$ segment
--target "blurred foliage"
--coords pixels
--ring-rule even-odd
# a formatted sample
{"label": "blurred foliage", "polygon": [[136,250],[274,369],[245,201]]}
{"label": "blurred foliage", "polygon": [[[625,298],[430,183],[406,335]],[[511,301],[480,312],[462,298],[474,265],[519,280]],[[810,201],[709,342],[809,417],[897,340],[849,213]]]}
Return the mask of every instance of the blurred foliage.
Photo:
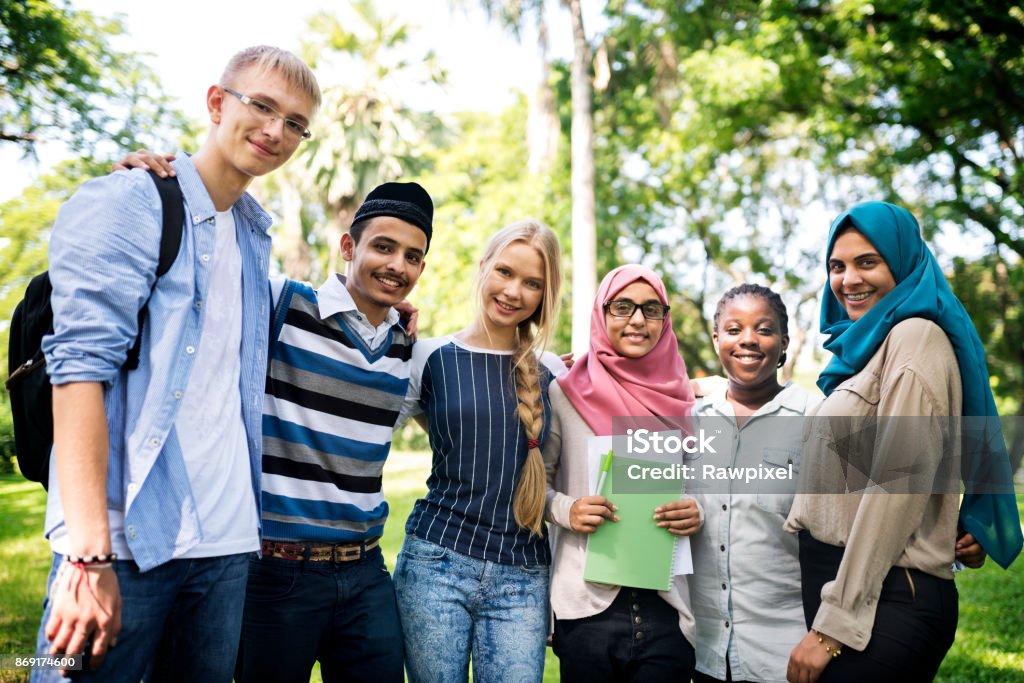
{"label": "blurred foliage", "polygon": [[[1006,2],[864,1],[809,2],[805,0],[729,3],[609,0],[605,11],[610,26],[600,40],[608,52],[611,74],[608,87],[595,102],[602,222],[635,220],[621,230],[620,245],[627,258],[635,254],[666,275],[680,301],[683,353],[692,371],[714,368],[709,329],[704,321],[719,293],[741,280],[756,280],[778,288],[789,306],[794,340],[802,340],[817,324],[816,297],[824,281],[821,258],[828,217],[861,200],[884,199],[905,205],[917,214],[929,238],[941,231],[988,243],[986,263],[1002,260],[1009,270],[1020,269],[1024,207],[1024,58],[1024,14],[1018,4]],[[989,350],[997,393],[1013,396],[1013,368],[1020,368],[1021,330],[1007,324]],[[972,297],[962,277],[953,282],[972,308],[989,306],[993,300]],[[1019,300],[1021,282],[1010,278],[1006,285]]]}
{"label": "blurred foliage", "polygon": [[109,39],[125,33],[119,19],[103,19],[90,12],[73,10],[65,0],[11,0],[0,3],[0,143],[19,144],[28,156],[33,154],[36,143],[60,140],[72,150],[92,155],[98,147],[123,150],[146,146],[157,149],[162,141],[153,122],[159,122],[168,130],[185,125],[181,115],[170,106],[154,73],[134,54],[112,50]]}
{"label": "blurred foliage", "polygon": [[[569,230],[570,210],[568,160],[562,158],[550,175],[531,174],[525,171],[527,152],[524,130],[527,107],[525,97],[500,115],[469,113],[456,116],[451,124],[450,144],[430,152],[431,172],[421,180],[435,199],[434,235],[427,258],[427,266],[414,294],[414,300],[421,309],[421,324],[424,336],[447,334],[458,330],[470,321],[476,304],[474,287],[480,259],[490,236],[505,225],[525,219],[537,219],[549,226],[557,233],[564,247]],[[550,347],[565,350],[569,348],[570,327],[567,302],[571,292],[563,288],[561,320]],[[563,247],[563,268],[570,262]],[[562,154],[567,155],[568,145],[561,145]]]}
{"label": "blurred foliage", "polygon": [[323,90],[323,103],[314,125],[312,139],[303,144],[292,161],[277,172],[257,183],[281,219],[276,229],[275,255],[281,259],[283,272],[291,277],[320,283],[330,272],[341,270],[340,237],[350,227],[354,213],[370,190],[382,183],[419,175],[427,168],[426,149],[441,142],[444,126],[436,115],[411,109],[403,101],[408,87],[442,86],[447,78],[432,50],[411,60],[407,54],[411,27],[396,16],[380,16],[371,0],[350,1],[351,17],[324,12],[309,17],[301,55],[317,71]]}

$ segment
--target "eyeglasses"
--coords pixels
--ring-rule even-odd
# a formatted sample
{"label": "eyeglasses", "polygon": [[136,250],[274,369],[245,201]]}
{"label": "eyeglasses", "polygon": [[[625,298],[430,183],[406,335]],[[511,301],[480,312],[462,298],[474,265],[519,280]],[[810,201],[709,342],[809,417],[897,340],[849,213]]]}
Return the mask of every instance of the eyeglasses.
{"label": "eyeglasses", "polygon": [[641,304],[637,304],[632,301],[623,299],[624,300],[612,300],[606,301],[603,305],[606,311],[614,317],[627,318],[632,317],[636,310],[640,309],[645,319],[652,320],[661,320],[665,318],[671,307],[654,301]]}
{"label": "eyeglasses", "polygon": [[246,106],[248,111],[256,118],[266,123],[270,123],[279,119],[283,119],[285,132],[295,137],[308,140],[311,136],[309,129],[299,121],[286,117],[270,105],[226,87],[222,86],[224,91],[236,97]]}

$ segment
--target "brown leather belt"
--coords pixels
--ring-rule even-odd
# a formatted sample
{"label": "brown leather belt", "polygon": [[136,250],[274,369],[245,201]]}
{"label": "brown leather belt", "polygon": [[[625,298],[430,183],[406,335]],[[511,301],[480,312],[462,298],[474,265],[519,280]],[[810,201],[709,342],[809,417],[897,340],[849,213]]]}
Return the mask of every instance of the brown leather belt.
{"label": "brown leather belt", "polygon": [[348,543],[330,544],[300,544],[263,540],[261,546],[262,556],[290,560],[300,560],[339,563],[355,561],[363,559],[367,553],[379,546],[380,536],[365,541]]}

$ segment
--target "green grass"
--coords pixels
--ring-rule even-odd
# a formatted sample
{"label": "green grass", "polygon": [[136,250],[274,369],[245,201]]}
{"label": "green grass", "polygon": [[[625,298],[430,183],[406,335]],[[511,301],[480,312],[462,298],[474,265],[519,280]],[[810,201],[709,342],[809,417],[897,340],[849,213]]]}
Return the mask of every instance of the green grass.
{"label": "green grass", "polygon": [[[990,561],[980,570],[969,570],[958,575],[957,583],[960,594],[960,618],[956,641],[940,669],[938,681],[954,683],[971,683],[1024,681],[1024,560],[1019,560],[1007,573]],[[42,537],[45,495],[40,486],[15,476],[0,476],[0,654],[24,654],[32,651],[50,562],[48,545]],[[391,506],[391,515],[382,544],[388,565],[392,569],[404,535],[404,523],[416,498],[423,494],[429,463],[428,455],[395,453],[386,467],[384,489]],[[557,660],[548,651],[544,681],[558,681]],[[27,680],[27,672],[0,671],[0,683]],[[1018,496],[1018,506],[1024,515],[1024,496]],[[319,671],[315,669],[312,681],[321,681]]]}

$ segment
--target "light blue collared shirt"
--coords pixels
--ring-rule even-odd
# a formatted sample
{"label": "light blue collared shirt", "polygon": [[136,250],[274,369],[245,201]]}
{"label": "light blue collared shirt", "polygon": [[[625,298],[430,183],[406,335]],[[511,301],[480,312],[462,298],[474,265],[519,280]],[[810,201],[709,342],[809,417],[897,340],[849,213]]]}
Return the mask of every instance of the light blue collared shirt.
{"label": "light blue collared shirt", "polygon": [[[736,680],[785,683],[789,653],[807,632],[802,609],[796,535],[782,530],[793,499],[792,486],[786,495],[770,488],[762,495],[759,481],[758,492],[699,494],[695,496],[705,511],[704,527],[691,538],[694,571],[688,580],[696,628],[696,669],[723,681],[728,667]],[[785,466],[791,461],[798,472],[802,438],[803,416],[821,400],[790,381],[782,390],[737,429],[733,407],[726,398],[726,387],[721,387],[695,406],[695,415],[711,419],[720,435],[717,445],[724,445],[722,464],[730,466]]]}
{"label": "light blue collared shirt", "polygon": [[[183,554],[203,539],[192,490],[173,423],[188,383],[203,328],[203,307],[210,279],[215,239],[215,208],[191,160],[182,153],[173,164],[185,198],[185,218],[182,246],[172,268],[154,285],[160,243],[162,212],[158,191],[145,172],[116,173],[86,182],[61,209],[53,229],[49,254],[55,332],[42,342],[51,382],[56,385],[74,382],[102,382],[110,437],[107,497],[112,519],[123,515],[123,539],[140,568],[145,571]],[[233,205],[237,239],[242,259],[242,319],[240,401],[250,461],[250,478],[257,509],[260,503],[261,420],[269,321],[268,265],[271,240],[267,232],[272,220],[248,193]],[[48,537],[63,526],[64,516],[55,470],[52,466],[45,528]],[[120,369],[137,334],[137,313],[150,296],[138,370],[128,372]]]}

